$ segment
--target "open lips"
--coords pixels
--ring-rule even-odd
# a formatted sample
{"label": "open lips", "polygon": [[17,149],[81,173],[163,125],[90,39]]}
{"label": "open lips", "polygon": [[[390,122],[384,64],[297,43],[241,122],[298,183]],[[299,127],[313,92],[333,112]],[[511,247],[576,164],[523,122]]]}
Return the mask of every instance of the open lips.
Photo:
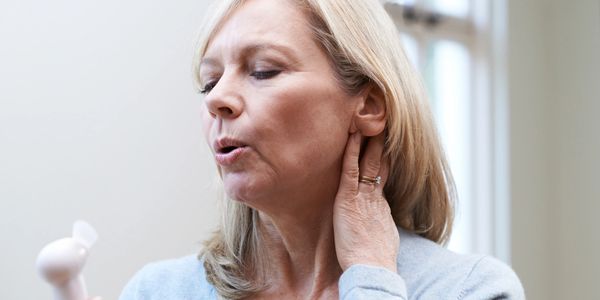
{"label": "open lips", "polygon": [[247,145],[240,141],[235,140],[230,138],[221,138],[216,141],[214,147],[216,153],[219,154],[227,154],[239,148],[242,148],[247,146]]}
{"label": "open lips", "polygon": [[229,153],[238,148],[239,147],[233,146],[229,146],[225,147],[221,149],[219,149],[219,153],[225,154]]}
{"label": "open lips", "polygon": [[227,166],[232,165],[239,160],[242,155],[249,149],[246,144],[240,141],[229,138],[223,138],[217,140],[214,145],[215,155],[215,159],[217,163],[221,166]]}

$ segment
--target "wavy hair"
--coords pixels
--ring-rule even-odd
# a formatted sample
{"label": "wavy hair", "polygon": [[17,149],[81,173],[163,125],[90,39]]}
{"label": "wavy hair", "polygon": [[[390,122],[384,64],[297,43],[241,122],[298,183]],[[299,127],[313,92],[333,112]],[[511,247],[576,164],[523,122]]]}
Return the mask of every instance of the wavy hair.
{"label": "wavy hair", "polygon": [[[390,159],[390,176],[383,191],[390,206],[393,218],[397,226],[443,245],[450,235],[453,218],[453,208],[456,197],[454,182],[437,134],[421,79],[408,60],[403,49],[394,23],[378,0],[286,0],[293,2],[305,15],[315,41],[325,52],[340,84],[350,94],[357,94],[368,85],[373,85],[385,96],[386,112],[386,130],[385,153]],[[207,279],[216,289],[220,297],[227,299],[242,299],[267,287],[261,272],[266,264],[259,253],[261,239],[258,228],[258,212],[252,208],[223,196],[222,215],[218,229],[206,243],[198,257],[204,261]],[[196,84],[200,85],[199,73],[200,63],[212,38],[220,27],[244,0],[219,0],[203,26],[194,58],[193,68]]]}

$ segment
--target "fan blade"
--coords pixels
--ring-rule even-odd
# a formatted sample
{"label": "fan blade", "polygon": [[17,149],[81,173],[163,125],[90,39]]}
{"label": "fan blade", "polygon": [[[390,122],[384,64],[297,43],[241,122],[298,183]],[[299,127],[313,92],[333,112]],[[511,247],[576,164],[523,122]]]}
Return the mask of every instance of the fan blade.
{"label": "fan blade", "polygon": [[74,223],[73,228],[73,238],[81,243],[89,249],[95,244],[98,238],[98,235],[95,229],[91,225],[84,221],[79,220]]}

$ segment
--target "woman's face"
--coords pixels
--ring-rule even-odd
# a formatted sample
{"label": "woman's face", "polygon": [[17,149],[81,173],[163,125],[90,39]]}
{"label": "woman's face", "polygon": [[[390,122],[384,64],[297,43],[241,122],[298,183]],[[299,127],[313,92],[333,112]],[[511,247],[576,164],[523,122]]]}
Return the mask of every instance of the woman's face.
{"label": "woman's face", "polygon": [[339,85],[325,53],[315,42],[304,15],[291,1],[271,0],[249,0],[234,12],[212,38],[201,64],[200,78],[206,93],[203,114],[204,134],[215,156],[228,196],[239,201],[243,201],[256,208],[274,203],[260,203],[261,199],[288,197],[310,192],[321,185],[339,181],[341,160],[347,139],[357,97],[348,96]]}

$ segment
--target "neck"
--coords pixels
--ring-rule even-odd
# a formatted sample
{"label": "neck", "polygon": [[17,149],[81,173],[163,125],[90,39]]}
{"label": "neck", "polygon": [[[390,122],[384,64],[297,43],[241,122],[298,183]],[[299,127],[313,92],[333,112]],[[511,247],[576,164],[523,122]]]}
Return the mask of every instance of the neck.
{"label": "neck", "polygon": [[[262,271],[274,292],[299,293],[305,294],[303,298],[313,298],[308,295],[316,296],[323,293],[326,289],[334,287],[337,292],[337,282],[342,272],[336,257],[333,228],[333,203],[337,189],[337,184],[333,184],[334,190],[309,193],[305,190],[297,200],[289,196],[285,198],[288,203],[299,203],[303,201],[304,207],[310,208],[304,210],[294,209],[272,213],[262,211],[259,213],[260,235],[264,242],[264,249],[259,250],[264,252],[264,257],[268,257],[268,262]],[[306,199],[312,199],[308,205]],[[318,193],[322,197],[315,197]],[[309,198],[310,193],[314,196]]]}

